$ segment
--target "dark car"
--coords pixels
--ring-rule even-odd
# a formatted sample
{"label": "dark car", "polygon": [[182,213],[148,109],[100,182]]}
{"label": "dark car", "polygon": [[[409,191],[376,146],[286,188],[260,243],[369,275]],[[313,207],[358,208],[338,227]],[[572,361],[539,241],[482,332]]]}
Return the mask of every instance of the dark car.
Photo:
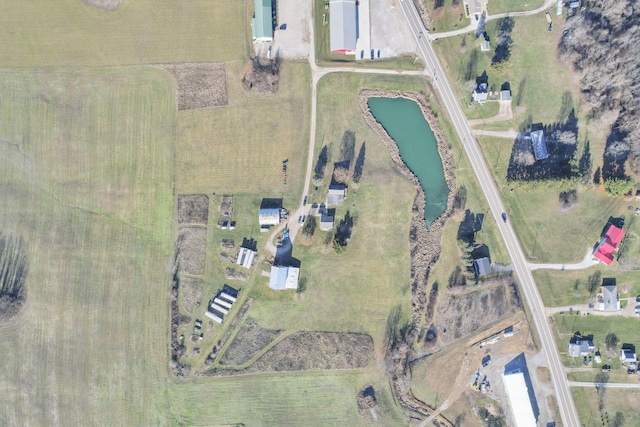
{"label": "dark car", "polygon": [[504,223],[508,222],[507,221],[507,216],[505,212],[503,212],[501,216],[503,220]]}
{"label": "dark car", "polygon": [[492,356],[488,355],[484,357],[483,356],[482,363],[482,367],[484,367],[488,366],[491,362],[491,357]]}
{"label": "dark car", "polygon": [[640,296],[639,294],[636,298],[636,302],[640,302]]}
{"label": "dark car", "polygon": [[601,368],[602,372],[610,372],[611,370],[611,366],[609,365],[603,365]]}
{"label": "dark car", "polygon": [[372,49],[371,48],[370,55],[371,60],[373,60],[375,55],[375,51],[376,50]]}
{"label": "dark car", "polygon": [[360,55],[360,59],[363,59],[364,57],[364,50],[361,50]]}

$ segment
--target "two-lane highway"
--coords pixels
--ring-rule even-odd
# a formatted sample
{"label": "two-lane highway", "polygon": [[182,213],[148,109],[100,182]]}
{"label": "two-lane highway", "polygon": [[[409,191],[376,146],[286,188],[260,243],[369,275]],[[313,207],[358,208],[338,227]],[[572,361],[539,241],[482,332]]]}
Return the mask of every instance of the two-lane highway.
{"label": "two-lane highway", "polygon": [[502,213],[505,212],[501,199],[490,172],[475,141],[473,134],[459,105],[447,78],[431,44],[425,28],[412,0],[400,0],[401,9],[418,43],[419,49],[426,63],[426,72],[433,77],[435,86],[439,91],[452,122],[458,134],[485,196],[513,262],[514,269],[520,281],[522,289],[531,312],[533,321],[540,336],[541,345],[547,359],[563,425],[579,427],[579,421],[566,376],[561,363],[550,327],[545,316],[544,306],[522,250],[510,222],[502,220]]}

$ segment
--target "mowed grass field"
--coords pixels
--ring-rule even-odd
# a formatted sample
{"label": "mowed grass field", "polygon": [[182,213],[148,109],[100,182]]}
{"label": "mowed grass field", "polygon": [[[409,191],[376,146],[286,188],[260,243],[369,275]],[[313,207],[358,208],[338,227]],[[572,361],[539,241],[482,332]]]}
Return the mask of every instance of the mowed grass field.
{"label": "mowed grass field", "polygon": [[[260,94],[245,91],[242,87],[241,68],[244,64],[239,61],[227,63],[227,87],[229,98],[229,106],[178,112],[178,146],[176,162],[176,192],[181,193],[249,193],[266,197],[283,197],[286,205],[298,204],[306,170],[306,158],[309,136],[310,96],[310,74],[308,64],[288,61],[282,65],[279,91],[275,94]],[[281,162],[289,159],[287,170],[287,185],[283,186],[284,176]]]}
{"label": "mowed grass field", "polygon": [[249,7],[253,10],[252,3],[244,1],[228,2],[221,0],[199,0],[183,2],[168,0],[123,0],[119,10],[108,12],[88,6],[82,0],[51,0],[43,2],[1,2],[0,7],[0,63],[4,66],[81,66],[220,61],[242,58],[250,47],[245,34],[250,34]]}
{"label": "mowed grass field", "polygon": [[[505,81],[510,84],[513,99],[512,104],[513,114],[512,127],[516,128],[530,114],[534,123],[540,122],[549,123],[555,121],[562,105],[562,98],[565,91],[571,92],[576,108],[578,104],[579,87],[572,74],[568,64],[560,64],[557,59],[557,45],[562,32],[562,25],[558,25],[551,32],[547,32],[547,22],[543,14],[522,17],[515,17],[515,25],[511,34],[513,42],[509,64],[504,70],[497,71],[491,67],[491,59],[494,54],[498,20],[489,21],[485,28],[491,39],[491,51],[482,53],[473,33],[440,39],[433,43],[452,84],[453,89],[471,118],[480,118],[469,109],[473,87],[467,87],[465,76],[468,65],[474,50],[477,50],[478,58],[473,80],[486,71],[490,88],[494,86],[498,92]],[[517,105],[516,100],[520,85],[522,86],[521,104]],[[489,118],[492,111],[487,111],[479,116]],[[462,50],[463,39],[466,47]]]}
{"label": "mowed grass field", "polygon": [[0,156],[4,165],[0,169],[2,232],[23,236],[27,243],[31,268],[26,282],[27,302],[18,319],[0,326],[1,377],[0,382],[0,424],[9,425],[157,425],[165,423],[168,334],[167,290],[173,254],[171,228],[175,106],[172,83],[164,73],[151,69],[128,68],[103,70],[0,70]]}
{"label": "mowed grass field", "polygon": [[[640,398],[640,392],[636,389],[629,390],[623,389],[607,388],[604,397],[605,406],[604,410],[608,416],[609,422],[613,422],[615,416],[618,411],[623,413],[625,426],[631,426],[640,425],[640,414],[637,410],[637,403]],[[600,427],[604,424],[599,411],[599,399],[595,387],[575,387],[571,389],[581,423],[584,427]]]}

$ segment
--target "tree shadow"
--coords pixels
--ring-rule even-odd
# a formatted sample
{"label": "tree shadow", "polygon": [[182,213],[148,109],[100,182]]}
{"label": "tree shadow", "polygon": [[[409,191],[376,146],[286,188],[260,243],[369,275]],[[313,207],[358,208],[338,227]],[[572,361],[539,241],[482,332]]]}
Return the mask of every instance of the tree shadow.
{"label": "tree shadow", "polygon": [[[573,108],[567,116],[565,121],[548,125],[536,124],[530,124],[529,131],[542,130],[545,136],[548,156],[546,159],[536,160],[530,136],[520,135],[515,139],[507,171],[507,181],[530,181],[550,179],[563,179],[575,177],[579,174],[576,157],[577,149],[578,121]],[[521,127],[526,126],[527,120]]]}
{"label": "tree shadow", "polygon": [[457,235],[457,239],[465,242],[470,244],[475,241],[475,233],[479,232],[482,228],[484,220],[485,215],[481,213],[476,214],[467,209],[465,212],[465,216],[459,225]]}
{"label": "tree shadow", "polygon": [[601,172],[602,179],[605,180],[611,178],[626,178],[625,168],[625,164],[628,158],[630,149],[628,144],[625,141],[629,134],[621,130],[617,122],[612,127],[610,132],[606,140],[604,153],[603,156],[603,164]]}

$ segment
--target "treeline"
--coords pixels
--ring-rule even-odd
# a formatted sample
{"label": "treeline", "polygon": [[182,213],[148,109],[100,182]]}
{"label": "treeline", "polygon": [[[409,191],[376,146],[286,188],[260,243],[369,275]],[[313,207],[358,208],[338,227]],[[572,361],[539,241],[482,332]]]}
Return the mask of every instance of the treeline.
{"label": "treeline", "polygon": [[25,298],[25,283],[29,268],[29,261],[26,244],[22,237],[7,236],[0,233],[0,319],[6,319],[13,316],[20,310]]}
{"label": "treeline", "polygon": [[580,74],[582,91],[593,116],[610,116],[614,118],[613,125],[604,154],[605,166],[602,171],[603,179],[624,176],[624,164],[629,157],[631,169],[635,172],[640,172],[640,66],[640,2],[633,0],[585,0],[585,10],[577,13],[568,19],[565,31],[559,45],[559,59],[569,61]]}

